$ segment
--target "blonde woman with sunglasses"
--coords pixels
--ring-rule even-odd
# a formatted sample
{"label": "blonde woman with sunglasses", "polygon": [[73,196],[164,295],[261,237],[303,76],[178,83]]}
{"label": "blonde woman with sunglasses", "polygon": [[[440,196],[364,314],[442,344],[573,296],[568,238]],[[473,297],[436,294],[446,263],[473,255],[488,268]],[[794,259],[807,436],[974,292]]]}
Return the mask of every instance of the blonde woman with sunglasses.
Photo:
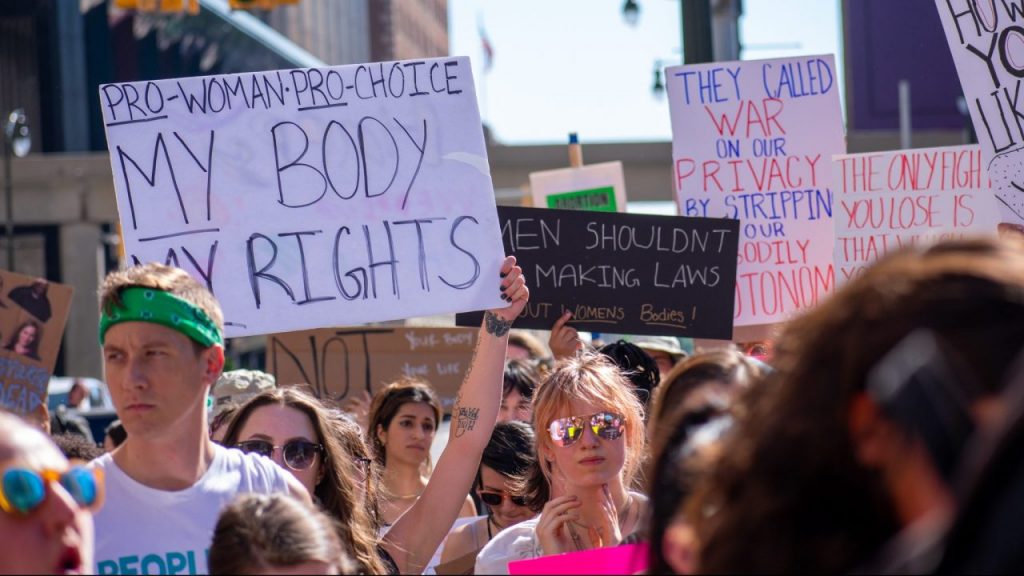
{"label": "blonde woman with sunglasses", "polygon": [[537,462],[528,471],[519,488],[528,506],[541,515],[503,531],[494,537],[478,555],[475,574],[508,573],[508,562],[543,556],[618,545],[624,537],[643,525],[647,499],[644,495],[628,490],[640,466],[644,451],[645,439],[642,407],[618,369],[603,356],[586,354],[562,362],[539,387],[534,398],[533,424],[536,431]]}

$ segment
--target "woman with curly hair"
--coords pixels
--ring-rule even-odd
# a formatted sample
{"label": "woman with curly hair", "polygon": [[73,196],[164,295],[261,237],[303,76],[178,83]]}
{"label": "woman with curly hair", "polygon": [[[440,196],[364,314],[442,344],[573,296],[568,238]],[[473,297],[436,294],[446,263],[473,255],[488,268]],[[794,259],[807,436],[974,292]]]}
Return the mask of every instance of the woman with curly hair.
{"label": "woman with curly hair", "polygon": [[985,424],[990,413],[997,412],[1006,369],[1024,345],[1024,244],[1011,240],[981,239],[949,241],[929,247],[913,247],[888,255],[802,317],[791,322],[776,341],[772,372],[762,385],[752,388],[737,430],[726,438],[719,461],[698,492],[699,569],[703,572],[846,572],[876,566],[885,545],[905,529],[934,542],[942,533],[955,506],[947,479],[973,427]]}

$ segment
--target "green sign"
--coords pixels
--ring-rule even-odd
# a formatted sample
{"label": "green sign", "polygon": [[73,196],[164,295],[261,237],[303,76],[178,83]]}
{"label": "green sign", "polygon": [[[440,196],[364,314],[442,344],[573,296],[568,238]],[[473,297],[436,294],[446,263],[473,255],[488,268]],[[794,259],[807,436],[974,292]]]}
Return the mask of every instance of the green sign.
{"label": "green sign", "polygon": [[614,188],[610,186],[557,194],[547,195],[547,207],[559,209],[580,210],[608,212],[617,212],[617,206]]}

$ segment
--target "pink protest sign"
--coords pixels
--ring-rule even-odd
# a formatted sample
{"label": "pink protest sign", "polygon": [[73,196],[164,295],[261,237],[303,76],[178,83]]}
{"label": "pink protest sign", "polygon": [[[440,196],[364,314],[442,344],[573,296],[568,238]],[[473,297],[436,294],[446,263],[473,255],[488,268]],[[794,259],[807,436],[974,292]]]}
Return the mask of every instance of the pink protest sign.
{"label": "pink protest sign", "polygon": [[646,570],[648,549],[647,544],[632,544],[607,548],[602,548],[566,554],[547,556],[533,559],[510,562],[508,567],[510,575],[570,574],[635,574]]}
{"label": "pink protest sign", "polygon": [[761,61],[723,62],[667,68],[666,75],[673,135],[674,186],[680,215],[739,219],[741,232],[737,276],[734,326],[753,326],[782,322],[801,310],[813,306],[834,289],[833,244],[833,188],[829,158],[845,150],[834,57],[824,55]]}
{"label": "pink protest sign", "polygon": [[833,180],[836,184],[838,204],[835,212],[836,232],[835,257],[838,283],[842,284],[860,274],[874,261],[889,252],[906,246],[981,234],[995,234],[999,220],[997,205],[983,160],[981,146],[971,145],[833,156]]}

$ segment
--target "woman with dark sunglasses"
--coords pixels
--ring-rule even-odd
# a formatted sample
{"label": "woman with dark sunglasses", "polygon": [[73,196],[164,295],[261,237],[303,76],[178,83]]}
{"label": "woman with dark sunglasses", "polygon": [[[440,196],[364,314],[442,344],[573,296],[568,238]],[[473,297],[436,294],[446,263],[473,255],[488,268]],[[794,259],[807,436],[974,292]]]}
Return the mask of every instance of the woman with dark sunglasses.
{"label": "woman with dark sunglasses", "polygon": [[[473,360],[452,409],[453,422],[449,440],[423,493],[380,540],[376,536],[380,518],[371,517],[372,503],[359,503],[356,466],[340,446],[336,435],[328,433],[331,417],[323,406],[313,400],[316,410],[305,412],[316,434],[304,438],[311,441],[318,439],[323,448],[316,457],[323,467],[324,476],[313,492],[324,509],[338,520],[342,542],[362,573],[374,574],[391,573],[416,574],[422,573],[455,520],[475,477],[479,460],[496,422],[501,396],[501,382],[509,329],[529,300],[529,291],[514,257],[506,257],[501,268],[501,297],[508,305],[503,308],[486,311],[477,338]],[[249,400],[231,423],[224,441],[229,445],[245,438],[239,435],[256,401],[272,404],[273,400],[261,400],[268,392]],[[283,445],[287,457],[288,440],[303,439],[292,433],[272,439],[271,454],[278,453]]]}
{"label": "woman with dark sunglasses", "polygon": [[354,481],[358,472],[355,464],[335,433],[332,415],[319,400],[297,388],[283,387],[262,392],[241,406],[225,431],[224,445],[272,458],[278,465],[292,473],[315,498],[319,506],[338,521],[339,534],[349,553],[359,566],[360,572],[377,574],[390,571],[378,553],[374,521],[367,506],[356,505],[364,500],[361,485]]}
{"label": "woman with dark sunglasses", "polygon": [[535,512],[527,506],[525,498],[515,493],[515,479],[523,475],[536,460],[534,449],[535,435],[529,424],[518,421],[498,423],[483,454],[475,488],[479,498],[486,505],[488,513],[471,523],[455,529],[446,538],[441,557],[441,563],[435,571],[440,574],[472,574],[478,552],[499,532],[534,516]]}
{"label": "woman with dark sunglasses", "polygon": [[101,504],[102,486],[101,472],[80,467],[69,467],[68,461],[44,434],[11,414],[0,413],[0,574],[35,574],[84,573],[93,569],[93,520],[90,512]]}
{"label": "woman with dark sunglasses", "polygon": [[618,545],[624,537],[643,525],[647,499],[643,494],[628,491],[641,464],[645,443],[643,408],[617,367],[603,356],[589,353],[562,362],[539,387],[534,398],[533,426],[537,432],[536,445],[537,461],[529,467],[518,491],[525,496],[529,507],[540,516],[508,528],[493,538],[478,555],[475,572],[479,574],[508,573],[508,562],[542,556]]}

